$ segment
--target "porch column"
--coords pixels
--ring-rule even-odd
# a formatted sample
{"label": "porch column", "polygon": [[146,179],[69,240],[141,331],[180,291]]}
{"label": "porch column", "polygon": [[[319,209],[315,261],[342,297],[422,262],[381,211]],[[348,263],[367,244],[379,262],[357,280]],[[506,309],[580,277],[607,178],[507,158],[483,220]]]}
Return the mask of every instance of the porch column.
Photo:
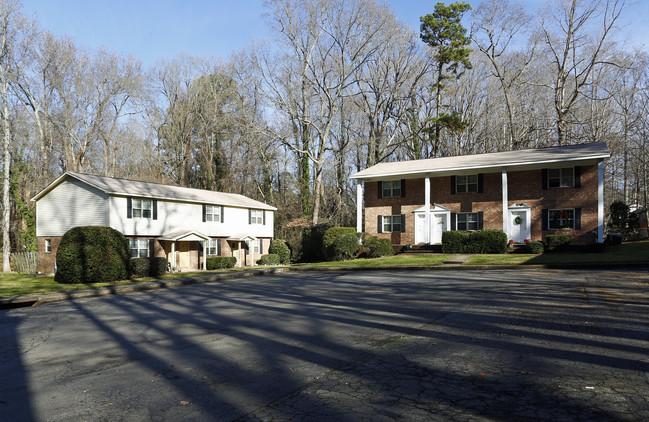
{"label": "porch column", "polygon": [[597,242],[601,244],[604,240],[603,235],[604,237],[604,182],[603,161],[599,161],[598,166],[598,219]]}
{"label": "porch column", "polygon": [[509,226],[508,221],[508,189],[507,172],[506,168],[502,168],[502,216],[503,220],[502,224],[503,230],[509,240],[510,238],[508,230]]}
{"label": "porch column", "polygon": [[425,217],[424,228],[425,230],[424,241],[427,245],[431,243],[430,234],[430,176],[426,174],[425,179],[425,205],[424,203],[425,211]]}
{"label": "porch column", "polygon": [[356,186],[357,206],[356,214],[357,222],[357,233],[361,233],[363,230],[362,218],[363,214],[363,199],[362,182],[358,181]]}
{"label": "porch column", "polygon": [[207,240],[203,240],[203,270],[206,271],[207,250]]}
{"label": "porch column", "polygon": [[176,262],[175,243],[177,242],[173,241],[171,243],[172,267],[172,269],[175,270],[176,268]]}

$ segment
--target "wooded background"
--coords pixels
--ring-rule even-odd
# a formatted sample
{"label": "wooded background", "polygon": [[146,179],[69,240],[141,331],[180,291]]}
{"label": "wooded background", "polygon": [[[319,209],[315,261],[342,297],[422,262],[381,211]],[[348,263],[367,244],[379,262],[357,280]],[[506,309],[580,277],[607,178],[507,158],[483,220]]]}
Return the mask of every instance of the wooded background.
{"label": "wooded background", "polygon": [[148,70],[137,59],[102,49],[82,49],[69,38],[55,36],[21,13],[20,1],[0,0],[0,115],[2,120],[3,244],[8,266],[8,252],[35,251],[34,204],[28,200],[66,170],[244,194],[277,207],[275,236],[283,238],[286,230],[325,220],[343,226],[355,226],[355,187],[349,175],[379,162],[605,141],[613,155],[606,163],[605,196],[607,204],[615,200],[646,208],[648,181],[649,80],[647,51],[628,50],[615,36],[620,15],[625,13],[623,0],[557,0],[532,13],[506,0],[486,0],[473,10],[464,3],[432,6],[420,33],[400,22],[386,4],[373,0],[269,0],[265,6],[272,39],[254,43],[226,60],[186,55],[161,59]]}

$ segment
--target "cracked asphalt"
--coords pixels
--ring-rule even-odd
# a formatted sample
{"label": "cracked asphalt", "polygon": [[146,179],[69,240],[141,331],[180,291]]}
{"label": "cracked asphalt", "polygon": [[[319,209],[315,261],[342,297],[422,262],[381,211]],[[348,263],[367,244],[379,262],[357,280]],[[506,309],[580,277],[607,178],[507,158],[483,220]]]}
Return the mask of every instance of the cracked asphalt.
{"label": "cracked asphalt", "polygon": [[252,277],[115,296],[73,300],[0,312],[0,420],[15,421],[206,421],[337,420],[346,421],[437,420],[442,421],[489,420],[649,421],[649,271],[490,270],[486,271],[422,271],[302,272]]}

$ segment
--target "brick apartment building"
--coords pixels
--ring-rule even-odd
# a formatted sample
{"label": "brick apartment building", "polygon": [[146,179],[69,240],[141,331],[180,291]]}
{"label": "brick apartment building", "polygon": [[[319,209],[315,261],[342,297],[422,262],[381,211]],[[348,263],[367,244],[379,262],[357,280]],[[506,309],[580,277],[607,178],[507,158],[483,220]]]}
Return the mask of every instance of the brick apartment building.
{"label": "brick apartment building", "polygon": [[380,163],[350,176],[357,181],[357,230],[389,239],[395,245],[416,244],[440,244],[443,231],[451,230],[502,229],[511,241],[521,243],[528,239],[543,241],[548,234],[569,234],[573,244],[586,244],[603,241],[604,202],[603,195],[603,160],[611,156],[605,143],[586,144],[442,158]]}

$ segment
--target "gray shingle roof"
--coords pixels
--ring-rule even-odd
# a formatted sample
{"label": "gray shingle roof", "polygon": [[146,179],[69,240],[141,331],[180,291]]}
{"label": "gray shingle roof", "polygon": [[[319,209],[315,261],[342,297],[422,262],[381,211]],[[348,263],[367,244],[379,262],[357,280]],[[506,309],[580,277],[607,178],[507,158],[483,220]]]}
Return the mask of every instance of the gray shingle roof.
{"label": "gray shingle roof", "polygon": [[67,172],[60,177],[37,195],[31,200],[37,200],[67,177],[73,177],[110,195],[129,196],[134,196],[147,198],[201,203],[267,210],[276,210],[276,208],[242,195],[169,185],[95,175],[72,172]]}
{"label": "gray shingle roof", "polygon": [[370,180],[382,177],[411,176],[420,176],[424,174],[428,174],[470,170],[476,169],[497,171],[501,168],[516,168],[537,166],[545,164],[558,163],[569,161],[592,160],[604,159],[610,157],[610,152],[604,142],[596,143],[522,150],[471,155],[393,162],[380,163],[359,172],[351,176],[351,179]]}

